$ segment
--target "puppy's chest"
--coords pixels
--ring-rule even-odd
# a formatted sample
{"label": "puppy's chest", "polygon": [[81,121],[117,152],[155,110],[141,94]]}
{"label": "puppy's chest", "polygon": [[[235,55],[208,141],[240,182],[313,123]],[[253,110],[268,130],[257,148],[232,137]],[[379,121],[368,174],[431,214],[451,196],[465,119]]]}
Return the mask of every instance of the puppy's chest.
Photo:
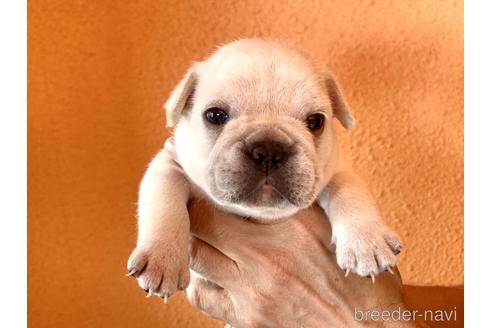
{"label": "puppy's chest", "polygon": [[213,205],[213,207],[224,211],[233,213],[234,212],[222,205],[216,201],[205,192],[202,188],[192,181],[187,176],[186,178],[190,187],[189,186],[190,191],[189,204],[191,204],[196,201],[199,201],[204,200],[208,202]]}

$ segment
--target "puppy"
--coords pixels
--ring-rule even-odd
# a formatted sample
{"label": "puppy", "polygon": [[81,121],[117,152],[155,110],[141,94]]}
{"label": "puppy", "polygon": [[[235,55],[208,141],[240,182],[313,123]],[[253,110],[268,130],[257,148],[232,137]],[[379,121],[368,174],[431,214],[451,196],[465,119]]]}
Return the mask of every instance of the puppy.
{"label": "puppy", "polygon": [[396,256],[402,248],[401,240],[382,221],[373,200],[361,181],[346,165],[339,150],[333,125],[335,117],[347,130],[354,126],[355,120],[332,73],[319,71],[306,55],[286,44],[260,39],[246,39],[231,43],[217,50],[209,59],[194,64],[172,93],[165,105],[168,127],[175,126],[174,134],[176,161],[163,149],[150,163],[140,186],[138,209],[138,243],[128,262],[129,275],[134,275],[143,289],[166,299],[175,292],[186,288],[189,282],[188,250],[189,232],[188,202],[195,197],[206,197],[221,209],[264,223],[286,218],[316,202],[323,208],[332,226],[332,242],[336,244],[337,262],[342,270],[374,278],[379,272],[390,270],[396,263]]}

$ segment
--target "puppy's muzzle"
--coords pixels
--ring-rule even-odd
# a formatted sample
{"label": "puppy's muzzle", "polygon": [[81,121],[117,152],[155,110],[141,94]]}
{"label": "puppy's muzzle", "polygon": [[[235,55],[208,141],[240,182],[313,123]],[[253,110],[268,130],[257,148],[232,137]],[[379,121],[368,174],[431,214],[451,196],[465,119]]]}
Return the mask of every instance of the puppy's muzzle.
{"label": "puppy's muzzle", "polygon": [[290,154],[288,145],[275,141],[267,140],[255,142],[250,145],[246,147],[246,153],[249,158],[259,167],[267,172],[278,168],[283,162],[287,160]]}

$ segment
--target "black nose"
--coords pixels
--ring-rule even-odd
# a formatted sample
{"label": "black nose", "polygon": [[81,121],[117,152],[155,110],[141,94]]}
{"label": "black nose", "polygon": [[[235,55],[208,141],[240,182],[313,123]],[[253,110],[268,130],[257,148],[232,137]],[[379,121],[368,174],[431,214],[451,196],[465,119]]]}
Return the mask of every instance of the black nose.
{"label": "black nose", "polygon": [[275,142],[270,142],[267,141],[263,142],[258,142],[253,144],[249,149],[249,157],[257,164],[268,170],[268,169],[272,169],[277,168],[279,164],[288,157],[288,154],[285,145]]}

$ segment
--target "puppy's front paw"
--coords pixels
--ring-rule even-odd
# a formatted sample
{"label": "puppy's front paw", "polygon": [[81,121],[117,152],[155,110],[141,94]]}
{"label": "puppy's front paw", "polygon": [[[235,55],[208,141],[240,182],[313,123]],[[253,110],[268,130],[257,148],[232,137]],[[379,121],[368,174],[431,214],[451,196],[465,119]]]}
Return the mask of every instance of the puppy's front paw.
{"label": "puppy's front paw", "polygon": [[149,297],[153,294],[160,296],[166,300],[176,291],[183,290],[188,286],[190,279],[188,254],[186,250],[180,250],[176,247],[174,247],[160,243],[152,243],[146,246],[139,246],[132,252],[127,265],[129,275],[133,275],[138,281],[139,286],[147,292]]}
{"label": "puppy's front paw", "polygon": [[333,241],[336,245],[336,249],[337,263],[347,274],[352,271],[361,276],[374,278],[379,272],[390,271],[396,264],[396,255],[400,253],[403,248],[403,244],[397,235],[379,222],[373,222],[360,225],[342,225],[334,228],[333,233]]}

